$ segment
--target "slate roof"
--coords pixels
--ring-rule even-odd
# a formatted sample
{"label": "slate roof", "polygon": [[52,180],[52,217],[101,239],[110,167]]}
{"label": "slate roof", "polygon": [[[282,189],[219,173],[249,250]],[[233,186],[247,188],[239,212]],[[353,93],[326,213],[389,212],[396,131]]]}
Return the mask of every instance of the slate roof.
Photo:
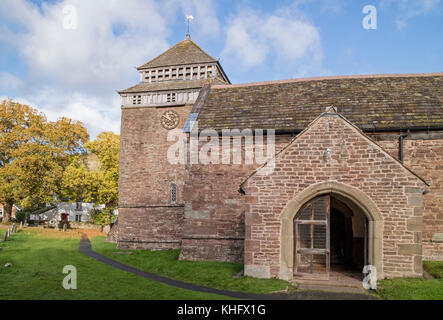
{"label": "slate roof", "polygon": [[196,44],[190,39],[186,39],[178,43],[163,53],[138,68],[138,70],[150,68],[179,65],[204,63],[219,62],[204,51]]}
{"label": "slate roof", "polygon": [[396,158],[394,157],[382,147],[375,141],[368,136],[360,129],[339,113],[335,107],[326,108],[325,112],[314,118],[314,120],[296,136],[282,148],[277,152],[275,153],[273,157],[257,168],[253,171],[244,179],[240,185],[240,189],[242,189],[245,183],[252,177],[257,174],[258,171],[267,166],[270,161],[277,158],[278,156],[288,148],[306,132],[317,123],[321,117],[328,116],[337,116],[343,121],[349,125],[349,126],[354,127],[361,136],[377,146],[385,153],[385,155],[404,168],[413,175],[423,182],[426,186],[430,187],[430,184],[420,176],[413,171]]}
{"label": "slate roof", "polygon": [[260,83],[212,86],[208,97],[198,117],[199,129],[212,128],[217,130],[226,129],[242,129],[249,128],[274,129],[278,132],[301,131],[328,107],[332,105],[351,122],[364,131],[430,128],[443,128],[443,73],[429,74],[384,75],[336,77],[298,79]]}
{"label": "slate roof", "polygon": [[57,206],[52,204],[53,205],[47,206],[49,207],[44,207],[32,212],[31,214],[38,215],[44,213],[53,209],[57,208]]}
{"label": "slate roof", "polygon": [[173,90],[190,89],[197,89],[203,87],[206,81],[204,78],[200,80],[176,81],[166,81],[151,83],[140,83],[134,86],[124,90],[118,92],[121,94],[128,93],[139,93],[144,92],[163,91]]}
{"label": "slate roof", "polygon": [[[209,79],[201,79],[197,80],[185,80],[187,81],[177,80],[165,81],[150,83],[140,83],[134,86],[124,90],[118,92],[120,93],[118,94],[133,93],[151,92],[158,91],[183,90],[190,89],[198,89],[202,88]],[[217,85],[225,83],[218,79],[211,79],[212,83]]]}

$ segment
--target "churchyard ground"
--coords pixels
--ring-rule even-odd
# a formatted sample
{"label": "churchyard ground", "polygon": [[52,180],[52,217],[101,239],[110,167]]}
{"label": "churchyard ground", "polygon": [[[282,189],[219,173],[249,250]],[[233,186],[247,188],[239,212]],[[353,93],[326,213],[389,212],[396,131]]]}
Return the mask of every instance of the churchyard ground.
{"label": "churchyard ground", "polygon": [[384,280],[379,282],[379,291],[383,298],[394,300],[443,300],[443,261],[424,261],[423,266],[425,271],[435,279],[400,279]]}
{"label": "churchyard ground", "polygon": [[[232,263],[206,262],[178,261],[179,250],[161,251],[132,251],[132,255],[112,255],[116,251],[115,244],[105,243],[103,237],[94,237],[92,241],[93,249],[104,255],[136,268],[186,282],[228,290],[261,293],[265,293],[284,289],[288,282],[273,279],[268,280],[245,277],[238,279],[232,279],[233,275],[242,269],[243,265]],[[378,296],[383,299],[404,300],[443,300],[443,262],[426,262],[423,267],[436,279],[429,280],[421,279],[396,279],[379,281]]]}
{"label": "churchyard ground", "polygon": [[[111,300],[180,299],[188,300],[225,299],[225,297],[175,288],[116,269],[86,256],[78,250],[81,233],[70,229],[66,232],[43,229],[26,228],[11,236],[8,241],[0,243],[1,250],[0,255],[0,300]],[[65,290],[62,285],[63,280],[66,275],[62,273],[65,265],[74,265],[77,269],[77,290]],[[97,232],[81,230],[91,237],[96,236]],[[0,233],[2,240],[5,229],[1,228]],[[12,263],[11,267],[4,267],[8,263]]]}
{"label": "churchyard ground", "polygon": [[[139,251],[117,250],[115,244],[105,243],[103,234],[93,230],[69,230],[65,232],[47,229],[27,228],[12,235],[8,241],[0,243],[0,288],[9,288],[5,290],[0,290],[0,299],[58,300],[121,299],[158,299],[162,300],[173,299],[193,300],[198,299],[227,299],[226,297],[175,288],[116,269],[86,256],[77,249],[82,234],[86,233],[91,240],[93,250],[108,257],[135,268],[189,283],[232,291],[255,293],[267,293],[284,290],[288,287],[289,283],[281,280],[273,279],[258,279],[247,277],[235,277],[242,269],[242,265],[234,263],[178,261],[179,250],[157,251]],[[424,262],[424,269],[435,278],[430,280],[420,279],[399,279],[379,281],[378,292],[380,297],[386,299],[405,299],[409,300],[432,299],[443,300],[443,262]],[[65,275],[62,271],[65,265],[72,265],[77,268],[78,282],[76,290],[65,290],[62,285]],[[0,234],[1,240],[6,229],[0,225]],[[127,251],[131,254],[117,255],[116,251]],[[6,263],[11,263],[11,267],[5,267]]]}

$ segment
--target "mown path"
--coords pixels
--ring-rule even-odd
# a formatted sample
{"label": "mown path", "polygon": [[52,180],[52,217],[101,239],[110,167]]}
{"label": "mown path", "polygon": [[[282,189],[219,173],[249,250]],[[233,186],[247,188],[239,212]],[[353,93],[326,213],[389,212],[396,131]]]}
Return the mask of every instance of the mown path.
{"label": "mown path", "polygon": [[86,255],[108,265],[118,269],[124,271],[164,284],[174,287],[197,292],[207,293],[220,295],[238,299],[259,300],[372,300],[377,299],[375,296],[363,294],[329,292],[319,291],[302,291],[292,292],[288,294],[283,293],[273,294],[258,294],[239,292],[235,292],[218,289],[196,285],[168,278],[155,274],[137,269],[127,265],[123,264],[98,253],[92,250],[91,244],[89,240],[86,236],[82,236],[80,241],[79,250]]}

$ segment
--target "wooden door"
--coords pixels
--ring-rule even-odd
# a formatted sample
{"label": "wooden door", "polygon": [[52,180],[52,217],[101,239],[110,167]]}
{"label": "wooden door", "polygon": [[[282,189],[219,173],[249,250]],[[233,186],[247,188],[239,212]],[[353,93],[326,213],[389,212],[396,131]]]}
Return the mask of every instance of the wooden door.
{"label": "wooden door", "polygon": [[294,220],[294,254],[295,258],[294,265],[294,275],[296,278],[315,279],[320,279],[329,280],[330,264],[330,195],[326,195],[315,198],[309,202],[299,211]]}

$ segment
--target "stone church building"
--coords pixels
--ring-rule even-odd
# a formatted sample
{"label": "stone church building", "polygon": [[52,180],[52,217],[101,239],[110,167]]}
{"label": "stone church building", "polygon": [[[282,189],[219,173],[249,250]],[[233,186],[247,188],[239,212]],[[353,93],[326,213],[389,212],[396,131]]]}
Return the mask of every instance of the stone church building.
{"label": "stone church building", "polygon": [[[119,198],[118,247],[136,249],[181,249],[180,260],[232,261],[244,264],[245,275],[266,278],[274,277],[289,280],[306,277],[328,279],[330,273],[351,270],[361,274],[364,265],[375,265],[378,278],[422,277],[422,260],[443,260],[443,73],[423,74],[348,76],[298,79],[240,84],[232,84],[219,62],[204,51],[188,37],[138,69],[141,81],[136,85],[119,93],[122,99],[121,145]],[[204,141],[217,140],[221,143],[209,152],[227,161],[203,163],[190,161],[190,152],[184,152],[182,162],[172,162],[168,156],[172,145],[181,140],[187,147],[197,135],[196,154],[207,153]],[[270,137],[274,139],[275,155],[266,158],[266,162],[245,161],[250,139],[266,150],[270,150]],[[222,149],[222,133],[229,129],[231,133],[226,139],[229,145],[237,143],[227,155]],[[213,137],[198,138],[198,134],[209,130]],[[242,162],[233,161],[235,151],[241,154]],[[266,132],[262,140],[258,139],[259,132]],[[274,168],[265,172],[271,162]],[[178,134],[171,140],[171,132]]]}

